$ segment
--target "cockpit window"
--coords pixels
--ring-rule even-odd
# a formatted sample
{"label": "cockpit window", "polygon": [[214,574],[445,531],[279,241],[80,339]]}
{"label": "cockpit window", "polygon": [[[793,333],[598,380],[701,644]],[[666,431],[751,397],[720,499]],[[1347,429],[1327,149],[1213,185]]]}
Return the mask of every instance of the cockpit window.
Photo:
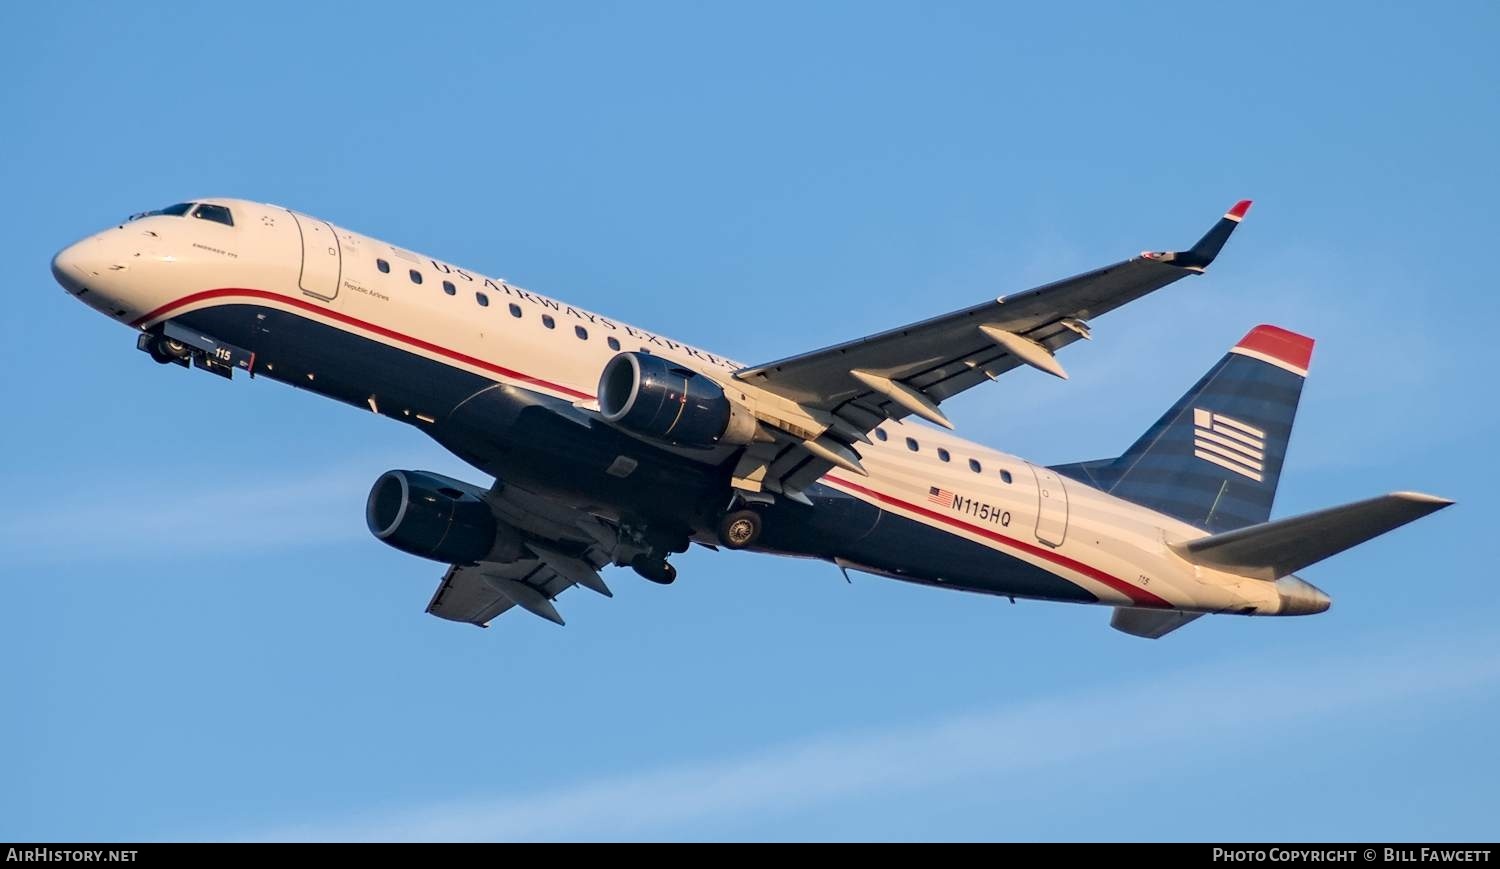
{"label": "cockpit window", "polygon": [[184,216],[194,207],[194,203],[189,202],[187,203],[179,203],[160,209],[143,212],[133,215],[128,219],[133,220],[153,216]]}
{"label": "cockpit window", "polygon": [[230,210],[224,206],[206,203],[198,206],[193,213],[194,217],[221,223],[228,226],[234,226]]}

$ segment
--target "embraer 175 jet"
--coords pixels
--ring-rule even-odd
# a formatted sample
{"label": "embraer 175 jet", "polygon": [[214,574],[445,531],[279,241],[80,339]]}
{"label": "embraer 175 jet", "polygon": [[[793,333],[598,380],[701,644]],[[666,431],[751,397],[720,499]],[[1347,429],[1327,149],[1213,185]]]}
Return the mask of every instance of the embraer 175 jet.
{"label": "embraer 175 jet", "polygon": [[141,214],[62,250],[51,263],[54,276],[73,297],[138,331],[137,347],[160,363],[278,380],[415,426],[495,481],[483,487],[426,471],[391,470],[376,479],[365,509],[374,536],[405,552],[449,565],[426,609],[435,616],[482,626],[514,606],[561,624],[554,600],[573,584],[610,596],[600,570],[626,564],[648,580],[670,584],[677,573],[667,559],[693,543],[820,559],[893,579],[1000,596],[1112,606],[1115,629],[1157,638],[1204,614],[1299,615],[1324,612],[1331,600],[1293,572],[1452,503],[1434,496],[1402,492],[1290,518],[1269,517],[1314,342],[1275,326],[1255,326],[1121,456],[1047,468],[957,437],[939,405],[948,398],[1025,365],[1065,379],[1056,351],[1090,335],[1095,318],[1208,267],[1251,205],[1240,201],[1187,251],[1146,253],[1085,274],[822,350],[750,366],[281,207],[233,199],[202,199]]}

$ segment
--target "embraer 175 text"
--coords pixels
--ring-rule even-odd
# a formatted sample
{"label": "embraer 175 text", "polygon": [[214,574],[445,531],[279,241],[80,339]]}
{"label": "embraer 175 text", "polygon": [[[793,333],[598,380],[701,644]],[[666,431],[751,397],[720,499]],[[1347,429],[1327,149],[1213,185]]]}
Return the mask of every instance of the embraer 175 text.
{"label": "embraer 175 text", "polygon": [[1089,335],[1093,319],[1209,266],[1250,206],[1241,201],[1186,252],[1149,252],[1094,271],[862,339],[751,367],[287,209],[243,200],[204,199],[145,213],[66,248],[52,262],[53,273],[70,295],[138,331],[138,347],[159,363],[279,380],[415,426],[496,482],[482,487],[426,471],[391,470],[376,479],[365,509],[374,536],[404,552],[450,565],[426,609],[435,616],[482,626],[514,606],[561,624],[554,600],[572,584],[609,596],[600,569],[625,564],[647,579],[670,584],[677,573],[667,558],[694,543],[812,558],[895,579],[981,593],[1115,607],[1111,625],[1133,635],[1157,638],[1204,614],[1301,615],[1325,611],[1330,598],[1293,572],[1452,503],[1406,491],[1273,522],[1271,508],[1313,346],[1312,339],[1274,326],[1255,326],[1120,457],[1046,467],[955,437],[939,405],[950,397],[1023,365],[1066,378],[1055,352]]}

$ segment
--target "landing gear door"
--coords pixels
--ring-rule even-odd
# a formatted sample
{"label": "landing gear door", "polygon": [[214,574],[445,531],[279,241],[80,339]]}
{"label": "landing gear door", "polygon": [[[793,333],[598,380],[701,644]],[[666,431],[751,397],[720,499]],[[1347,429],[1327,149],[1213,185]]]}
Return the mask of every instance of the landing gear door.
{"label": "landing gear door", "polygon": [[1049,469],[1033,466],[1032,470],[1037,483],[1039,500],[1036,530],[1036,536],[1039,541],[1051,547],[1061,546],[1065,538],[1069,515],[1069,508],[1066,487],[1061,477]]}
{"label": "landing gear door", "polygon": [[292,216],[298,227],[301,243],[301,262],[298,285],[305,294],[326,301],[332,301],[337,295],[341,277],[341,253],[340,242],[333,228],[327,222],[292,212]]}

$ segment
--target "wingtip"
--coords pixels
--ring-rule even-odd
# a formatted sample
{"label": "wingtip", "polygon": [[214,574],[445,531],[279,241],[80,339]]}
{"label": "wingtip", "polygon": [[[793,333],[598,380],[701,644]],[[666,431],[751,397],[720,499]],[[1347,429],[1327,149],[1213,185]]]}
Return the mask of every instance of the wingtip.
{"label": "wingtip", "polygon": [[1457,503],[1452,499],[1415,491],[1400,491],[1391,494],[1395,497],[1409,502],[1430,505],[1433,510],[1442,509]]}
{"label": "wingtip", "polygon": [[1228,239],[1248,211],[1252,203],[1249,199],[1239,201],[1214,224],[1197,243],[1187,250],[1179,252],[1143,252],[1143,258],[1179,267],[1200,274],[1214,261]]}

